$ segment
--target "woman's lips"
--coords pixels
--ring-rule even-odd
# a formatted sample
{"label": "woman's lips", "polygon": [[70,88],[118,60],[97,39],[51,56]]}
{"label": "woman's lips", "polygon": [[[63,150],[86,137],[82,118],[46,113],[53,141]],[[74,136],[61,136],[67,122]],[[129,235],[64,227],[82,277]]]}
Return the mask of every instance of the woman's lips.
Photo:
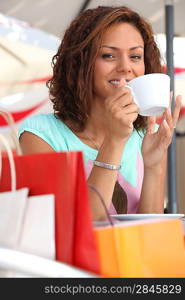
{"label": "woman's lips", "polygon": [[108,82],[114,85],[119,85],[120,84],[120,80],[111,80]]}
{"label": "woman's lips", "polygon": [[125,84],[129,81],[127,79],[123,78],[119,79],[115,79],[109,80],[109,83],[117,87],[120,86],[126,85]]}

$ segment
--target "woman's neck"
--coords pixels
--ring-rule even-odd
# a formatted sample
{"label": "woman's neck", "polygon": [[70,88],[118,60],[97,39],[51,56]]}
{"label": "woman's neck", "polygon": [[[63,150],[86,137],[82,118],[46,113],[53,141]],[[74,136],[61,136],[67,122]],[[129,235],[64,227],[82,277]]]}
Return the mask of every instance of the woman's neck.
{"label": "woman's neck", "polygon": [[94,100],[92,105],[91,108],[91,113],[86,125],[84,132],[87,131],[88,131],[89,135],[91,133],[93,137],[103,136],[103,138],[105,134],[106,124],[104,116],[105,116],[105,109],[103,105],[101,105],[101,100],[98,101]]}
{"label": "woman's neck", "polygon": [[104,139],[106,126],[105,123],[105,119],[102,117],[105,115],[105,111],[102,105],[99,105],[100,101],[93,101],[93,104],[91,109],[91,113],[88,119],[84,130],[80,132],[78,132],[75,130],[73,130],[76,135],[85,143],[94,148],[98,150],[100,147]]}

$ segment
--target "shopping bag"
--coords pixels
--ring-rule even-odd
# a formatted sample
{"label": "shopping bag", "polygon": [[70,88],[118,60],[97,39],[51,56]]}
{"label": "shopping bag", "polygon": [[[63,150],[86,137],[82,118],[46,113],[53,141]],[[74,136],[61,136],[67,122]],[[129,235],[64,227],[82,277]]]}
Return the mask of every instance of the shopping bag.
{"label": "shopping bag", "polygon": [[8,192],[0,193],[0,245],[6,247],[15,248],[18,244],[20,237],[21,230],[23,222],[24,215],[28,193],[28,189],[27,188],[23,188],[13,192]]}
{"label": "shopping bag", "polygon": [[[29,196],[44,194],[54,194],[55,198],[55,239],[56,259],[69,264],[92,272],[98,274],[99,272],[99,263],[92,224],[92,219],[89,207],[89,202],[85,177],[82,152],[68,152],[62,153],[52,152],[50,153],[42,153],[26,155],[14,155],[15,167],[16,167],[17,189],[25,187],[29,187]],[[2,161],[2,176],[0,184],[0,192],[6,191],[10,191],[10,174],[8,158],[3,156]]]}
{"label": "shopping bag", "polygon": [[[3,144],[7,152],[7,156],[9,161],[10,172],[11,190],[9,191],[0,193],[0,245],[6,247],[22,250],[36,255],[40,255],[53,260],[55,256],[54,251],[54,195],[44,195],[28,197],[29,188],[16,189],[16,174],[14,160],[12,151],[8,142],[4,136],[0,134],[0,144]],[[0,155],[0,167],[2,165]],[[1,167],[0,168],[0,179],[1,177]]]}
{"label": "shopping bag", "polygon": [[128,221],[122,222],[113,226],[100,227],[94,228],[99,256],[100,262],[100,275],[107,277],[139,277],[143,278],[148,277],[185,277],[185,250],[183,238],[183,231],[181,219],[161,219],[151,220],[153,219],[145,221]]}
{"label": "shopping bag", "polygon": [[104,200],[100,192],[93,186],[88,187],[96,192],[105,210],[108,222],[95,222],[94,231],[100,263],[100,274],[105,277],[185,277],[185,258],[184,235],[184,230],[182,220],[178,219],[151,219],[136,221],[123,221],[123,222],[115,220],[110,216]]}
{"label": "shopping bag", "polygon": [[25,252],[46,258],[54,260],[55,258],[55,246],[54,239],[55,241],[54,214],[54,194],[47,194],[45,195],[31,196],[26,199],[26,207],[24,217],[22,224],[22,228],[19,241],[16,249]]}

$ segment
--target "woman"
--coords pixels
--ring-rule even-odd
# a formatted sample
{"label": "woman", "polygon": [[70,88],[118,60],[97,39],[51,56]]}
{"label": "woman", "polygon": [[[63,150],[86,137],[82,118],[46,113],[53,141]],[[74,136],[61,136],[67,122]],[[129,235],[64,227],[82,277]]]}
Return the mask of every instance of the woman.
{"label": "woman", "polygon": [[[138,113],[138,107],[134,102],[130,90],[126,87],[126,83],[138,76],[150,73],[161,72],[160,54],[153,37],[151,26],[135,12],[125,7],[100,7],[85,11],[71,23],[65,34],[57,53],[53,59],[53,77],[48,83],[55,114],[41,115],[36,115],[26,120],[20,128],[20,142],[24,153],[83,150],[87,174],[87,181],[89,185],[93,185],[102,195],[110,213],[122,213],[126,211],[130,213],[163,213],[164,205],[164,193],[167,150],[172,138],[174,128],[178,119],[180,108],[180,95],[176,99],[176,103],[173,115],[167,108],[163,116],[163,121],[157,130],[155,128],[155,117],[141,117]],[[105,218],[105,211],[97,195],[93,190],[89,190],[91,207],[94,220],[101,220]]]}

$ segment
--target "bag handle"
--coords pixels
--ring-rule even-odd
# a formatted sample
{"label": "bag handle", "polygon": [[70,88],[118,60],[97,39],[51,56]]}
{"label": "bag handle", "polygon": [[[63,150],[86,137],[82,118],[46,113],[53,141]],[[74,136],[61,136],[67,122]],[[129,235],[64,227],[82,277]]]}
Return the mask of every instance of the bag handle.
{"label": "bag handle", "polygon": [[[6,150],[8,157],[10,166],[11,180],[11,191],[14,192],[16,191],[16,175],[15,164],[13,156],[12,150],[8,142],[5,137],[1,134],[0,135],[0,144],[1,142],[4,146]],[[2,169],[2,154],[0,150],[0,177],[1,179]]]}
{"label": "bag handle", "polygon": [[10,126],[11,130],[11,134],[16,150],[16,151],[18,155],[22,155],[22,152],[19,142],[17,135],[17,131],[14,120],[11,113],[7,110],[3,109],[5,108],[0,108],[0,115],[2,115],[2,116],[6,121],[9,126]]}
{"label": "bag handle", "polygon": [[88,187],[94,191],[98,196],[104,208],[105,212],[107,216],[107,218],[109,221],[112,227],[113,225],[114,227],[114,224],[111,218],[107,208],[105,204],[105,202],[102,195],[101,194],[96,187],[92,185],[88,185]]}

